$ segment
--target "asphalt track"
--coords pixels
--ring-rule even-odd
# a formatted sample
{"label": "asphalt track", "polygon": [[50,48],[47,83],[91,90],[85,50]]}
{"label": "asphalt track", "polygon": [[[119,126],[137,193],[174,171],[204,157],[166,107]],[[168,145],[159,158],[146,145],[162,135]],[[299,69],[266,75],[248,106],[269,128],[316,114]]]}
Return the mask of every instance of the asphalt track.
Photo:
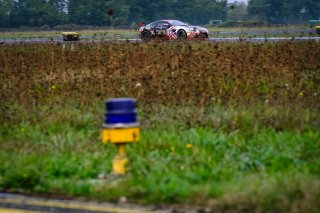
{"label": "asphalt track", "polygon": [[[239,31],[231,32],[233,31],[223,32],[211,32],[208,41],[215,42],[242,42],[242,41],[259,43],[266,42],[271,42],[294,41],[308,41],[313,40],[320,41],[320,36],[317,35],[315,29],[291,29],[289,30],[261,30]],[[141,39],[127,39],[123,36],[110,37],[104,36],[94,36],[96,37],[88,36],[81,36],[81,40],[80,43],[88,43],[92,42],[97,43],[108,43],[113,42],[120,43],[124,43],[128,42],[135,43],[141,42]],[[49,38],[13,38],[15,39],[8,38],[0,39],[0,44],[29,43],[69,43],[63,41],[61,37],[53,37]]]}
{"label": "asphalt track", "polygon": [[[320,41],[320,37],[263,37],[247,38],[228,37],[224,38],[210,38],[204,41],[217,42],[252,42],[257,43],[274,42],[295,41]],[[32,39],[0,39],[0,44],[7,44],[28,43],[54,43],[52,44],[59,43],[66,44],[71,42],[65,42],[61,40],[53,40],[45,39],[36,38]],[[132,43],[138,43],[143,42],[139,39],[115,39],[111,40],[83,40],[76,43]]]}
{"label": "asphalt track", "polygon": [[275,35],[297,35],[301,36],[310,35],[316,34],[316,29],[312,28],[308,29],[289,29],[285,30],[281,29],[267,30],[249,30],[243,29],[245,30],[236,31],[218,32],[220,31],[215,32],[211,32],[210,35],[211,37],[224,36],[232,36],[230,35],[237,36],[246,35],[251,36],[258,35],[262,36]]}
{"label": "asphalt track", "polygon": [[166,211],[152,211],[151,208],[134,206],[120,207],[114,204],[106,203],[88,202],[84,202],[68,200],[63,200],[43,198],[37,198],[28,196],[12,194],[4,193],[0,193],[0,213],[29,213],[33,212],[40,213],[40,212],[45,213],[49,212],[60,213],[162,213]]}

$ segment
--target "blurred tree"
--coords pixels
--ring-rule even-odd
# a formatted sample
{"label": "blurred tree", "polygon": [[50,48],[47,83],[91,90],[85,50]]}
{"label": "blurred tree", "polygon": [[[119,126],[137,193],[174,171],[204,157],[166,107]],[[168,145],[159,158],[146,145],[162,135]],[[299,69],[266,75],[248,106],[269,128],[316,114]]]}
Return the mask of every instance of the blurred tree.
{"label": "blurred tree", "polygon": [[237,2],[231,5],[234,7],[231,7],[230,5],[228,12],[228,20],[235,21],[242,21],[247,19],[247,14],[248,16],[247,9],[247,4],[246,4],[243,2]]}
{"label": "blurred tree", "polygon": [[320,0],[298,0],[300,1],[292,0],[249,0],[248,10],[249,14],[252,19],[256,19],[260,21],[267,21],[271,23],[283,24],[284,23],[306,23],[307,20],[312,19],[319,19],[320,17],[319,13],[320,9]]}
{"label": "blurred tree", "polygon": [[12,8],[14,1],[15,0],[0,0],[0,27],[9,27],[11,25],[10,20],[10,16]]}
{"label": "blurred tree", "polygon": [[176,15],[177,18],[187,22],[189,23],[198,24],[208,24],[210,20],[214,19],[218,19],[225,20],[227,17],[227,1],[225,0],[185,0],[184,1],[180,0],[175,0],[173,10]]}
{"label": "blurred tree", "polygon": [[210,19],[225,19],[227,14],[226,13],[226,9],[225,11],[226,4],[221,4],[221,2],[218,3],[217,1],[209,0],[197,0],[193,8],[192,13],[192,23],[208,24]]}
{"label": "blurred tree", "polygon": [[68,14],[67,16],[68,8],[68,1],[66,0],[49,0],[48,3],[52,6],[50,6],[54,12],[54,13],[51,14],[55,16],[55,22],[52,24],[49,25],[55,25],[64,24],[68,22]]}
{"label": "blurred tree", "polygon": [[284,0],[265,0],[266,2],[269,6],[265,12],[266,12],[267,21],[269,22],[276,23],[278,24],[283,23],[284,19],[284,13],[283,15],[285,2]]}
{"label": "blurred tree", "polygon": [[250,0],[248,6],[248,13],[253,20],[258,21],[265,21],[267,20],[267,16],[266,11],[269,10],[270,5],[265,1],[267,0]]}
{"label": "blurred tree", "polygon": [[67,22],[67,16],[62,6],[65,1],[58,0],[46,0],[48,1],[40,0],[15,0],[11,6],[10,15],[9,13],[10,21],[10,27],[31,26],[38,26],[47,25],[52,26],[63,23]]}
{"label": "blurred tree", "polygon": [[[130,6],[127,1],[128,0],[112,0],[107,3],[106,7],[113,10],[113,19],[114,25],[125,25],[128,23],[128,19],[130,12]],[[111,25],[110,21],[108,22],[109,24],[107,25]]]}
{"label": "blurred tree", "polygon": [[143,21],[147,22],[162,19],[180,19],[187,22],[197,24],[204,24],[208,23],[210,19],[225,19],[227,14],[226,6],[227,0],[0,0],[0,15],[1,19],[0,23],[0,27],[40,26],[46,24],[51,26],[68,23],[73,23],[83,25],[96,25],[100,26],[107,25],[111,25],[110,20],[106,12],[108,9],[112,9],[114,13],[113,16],[115,26],[124,25],[128,26]]}
{"label": "blurred tree", "polygon": [[302,0],[298,2],[300,2],[299,9],[299,10],[297,9],[295,13],[297,14],[299,11],[300,15],[300,19],[304,20],[315,19],[320,19],[320,1],[318,0]]}
{"label": "blurred tree", "polygon": [[51,26],[55,26],[57,25],[66,23],[68,20],[67,13],[66,15],[67,7],[66,2],[61,0],[48,0],[44,1],[42,0],[42,4],[38,4],[42,6],[37,10],[41,10],[43,13],[39,20],[36,21],[37,25],[43,25],[45,24]]}
{"label": "blurred tree", "polygon": [[69,0],[68,9],[69,22],[76,24],[81,24],[86,25],[84,24],[89,24],[90,16],[92,16],[90,9],[90,5],[91,1],[89,0]]}

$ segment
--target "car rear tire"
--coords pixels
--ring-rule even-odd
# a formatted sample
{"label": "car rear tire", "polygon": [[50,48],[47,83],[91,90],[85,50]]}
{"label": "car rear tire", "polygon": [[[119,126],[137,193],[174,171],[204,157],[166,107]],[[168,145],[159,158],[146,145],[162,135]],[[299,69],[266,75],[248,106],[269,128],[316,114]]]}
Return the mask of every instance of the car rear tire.
{"label": "car rear tire", "polygon": [[203,38],[206,39],[210,38],[209,37],[207,33],[205,33],[204,35],[203,33]]}
{"label": "car rear tire", "polygon": [[177,33],[177,39],[180,40],[186,40],[187,38],[187,34],[185,30],[179,30]]}
{"label": "car rear tire", "polygon": [[151,33],[147,31],[143,31],[142,33],[141,31],[141,39],[144,41],[150,41],[151,39]]}

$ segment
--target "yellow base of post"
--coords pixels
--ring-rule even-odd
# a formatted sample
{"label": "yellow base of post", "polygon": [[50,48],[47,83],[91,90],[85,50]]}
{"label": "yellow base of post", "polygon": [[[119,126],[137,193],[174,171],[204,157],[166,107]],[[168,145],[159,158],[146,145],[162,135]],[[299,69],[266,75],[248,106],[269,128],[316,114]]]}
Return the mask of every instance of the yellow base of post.
{"label": "yellow base of post", "polygon": [[126,165],[128,162],[128,160],[125,155],[125,143],[120,143],[122,144],[116,144],[117,148],[117,155],[114,157],[113,162],[113,174],[119,175],[123,175],[126,174]]}
{"label": "yellow base of post", "polygon": [[102,142],[105,143],[124,143],[135,142],[139,141],[140,137],[140,129],[137,127],[133,127],[135,128],[127,128],[109,129],[103,129],[102,132]]}
{"label": "yellow base of post", "polygon": [[114,157],[113,162],[113,174],[118,175],[122,175],[126,174],[126,164],[128,163],[128,159],[125,157],[121,157],[117,155],[117,156]]}

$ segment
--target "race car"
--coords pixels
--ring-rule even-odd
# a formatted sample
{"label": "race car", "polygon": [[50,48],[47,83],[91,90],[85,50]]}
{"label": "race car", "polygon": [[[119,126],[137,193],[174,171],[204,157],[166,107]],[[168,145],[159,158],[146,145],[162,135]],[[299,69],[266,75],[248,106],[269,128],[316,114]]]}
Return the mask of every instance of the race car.
{"label": "race car", "polygon": [[141,26],[139,30],[139,37],[144,41],[149,41],[156,38],[174,40],[182,40],[203,39],[207,39],[208,37],[208,30],[205,28],[197,26],[191,26],[187,24],[177,20],[159,20],[146,25]]}

